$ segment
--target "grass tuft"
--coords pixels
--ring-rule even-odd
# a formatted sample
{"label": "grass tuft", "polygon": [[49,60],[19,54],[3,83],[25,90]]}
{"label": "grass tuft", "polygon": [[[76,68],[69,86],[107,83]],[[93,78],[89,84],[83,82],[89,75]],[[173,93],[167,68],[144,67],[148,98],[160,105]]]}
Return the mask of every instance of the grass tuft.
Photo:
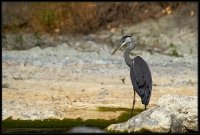
{"label": "grass tuft", "polygon": [[171,52],[167,54],[174,57],[183,57],[183,55],[178,54],[177,48],[175,44],[171,43],[169,46],[169,47],[171,50]]}

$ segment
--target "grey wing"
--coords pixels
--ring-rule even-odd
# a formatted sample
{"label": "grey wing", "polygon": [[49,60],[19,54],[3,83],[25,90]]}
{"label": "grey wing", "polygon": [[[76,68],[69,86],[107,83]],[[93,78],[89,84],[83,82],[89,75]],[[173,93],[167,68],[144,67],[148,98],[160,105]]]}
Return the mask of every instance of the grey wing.
{"label": "grey wing", "polygon": [[152,79],[150,70],[148,66],[144,60],[139,56],[138,56],[133,59],[133,62],[131,66],[130,73],[131,79],[133,86],[133,88],[141,98],[143,104],[148,105],[150,99],[152,87]]}

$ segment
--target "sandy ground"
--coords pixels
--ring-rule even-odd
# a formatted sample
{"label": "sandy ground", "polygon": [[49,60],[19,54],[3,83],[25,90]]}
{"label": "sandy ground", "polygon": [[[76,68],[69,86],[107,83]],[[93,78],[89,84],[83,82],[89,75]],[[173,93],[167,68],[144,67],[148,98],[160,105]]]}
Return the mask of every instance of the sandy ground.
{"label": "sandy ground", "polygon": [[[83,119],[97,119],[95,118],[110,119],[117,118],[122,113],[121,111],[111,112],[101,112],[97,110],[97,107],[121,107],[132,108],[133,90],[129,74],[129,70],[125,64],[122,68],[120,65],[110,64],[68,64],[67,66],[59,67],[54,67],[34,66],[23,64],[16,64],[15,62],[6,61],[2,62],[3,72],[2,78],[3,80],[2,99],[2,106],[3,120],[11,116],[14,119],[20,118],[21,119],[35,119],[56,118],[60,119],[67,118],[76,118],[80,117]],[[150,102],[146,109],[153,107],[161,96],[167,94],[173,94],[193,96],[197,96],[197,71],[185,68],[182,72],[178,67],[170,66],[151,66],[153,81],[153,88]],[[136,94],[136,108],[144,108],[144,106],[141,102],[140,97]],[[172,69],[174,73],[169,74]]]}

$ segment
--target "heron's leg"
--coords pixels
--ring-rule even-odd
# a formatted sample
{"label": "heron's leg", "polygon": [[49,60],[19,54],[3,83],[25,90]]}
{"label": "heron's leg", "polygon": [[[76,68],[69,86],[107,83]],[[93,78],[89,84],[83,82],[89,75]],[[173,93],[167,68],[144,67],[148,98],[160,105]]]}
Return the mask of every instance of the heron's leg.
{"label": "heron's leg", "polygon": [[145,105],[145,109],[146,111],[146,106],[148,105]]}
{"label": "heron's leg", "polygon": [[131,116],[132,118],[133,109],[134,111],[135,99],[135,89],[134,91],[133,104],[132,109]]}

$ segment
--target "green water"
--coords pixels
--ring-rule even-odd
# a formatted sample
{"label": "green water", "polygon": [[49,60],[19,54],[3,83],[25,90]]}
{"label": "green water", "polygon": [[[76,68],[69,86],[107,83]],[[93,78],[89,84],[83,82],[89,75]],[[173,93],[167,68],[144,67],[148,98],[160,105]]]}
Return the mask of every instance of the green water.
{"label": "green water", "polygon": [[[106,119],[92,119],[84,120],[80,118],[74,119],[65,119],[61,120],[57,119],[53,119],[35,120],[19,120],[21,119],[13,120],[11,117],[2,121],[2,132],[5,133],[65,133],[71,128],[77,126],[84,126],[97,127],[102,129],[105,130],[105,128],[112,124],[124,122],[130,119],[131,109],[129,108],[116,108],[104,107],[100,107],[99,106],[98,111],[100,111],[103,113],[107,111],[114,112],[119,111],[123,111],[123,113],[116,119],[104,120]],[[145,111],[142,109],[135,109],[133,113],[133,116],[138,114],[143,111]]]}

